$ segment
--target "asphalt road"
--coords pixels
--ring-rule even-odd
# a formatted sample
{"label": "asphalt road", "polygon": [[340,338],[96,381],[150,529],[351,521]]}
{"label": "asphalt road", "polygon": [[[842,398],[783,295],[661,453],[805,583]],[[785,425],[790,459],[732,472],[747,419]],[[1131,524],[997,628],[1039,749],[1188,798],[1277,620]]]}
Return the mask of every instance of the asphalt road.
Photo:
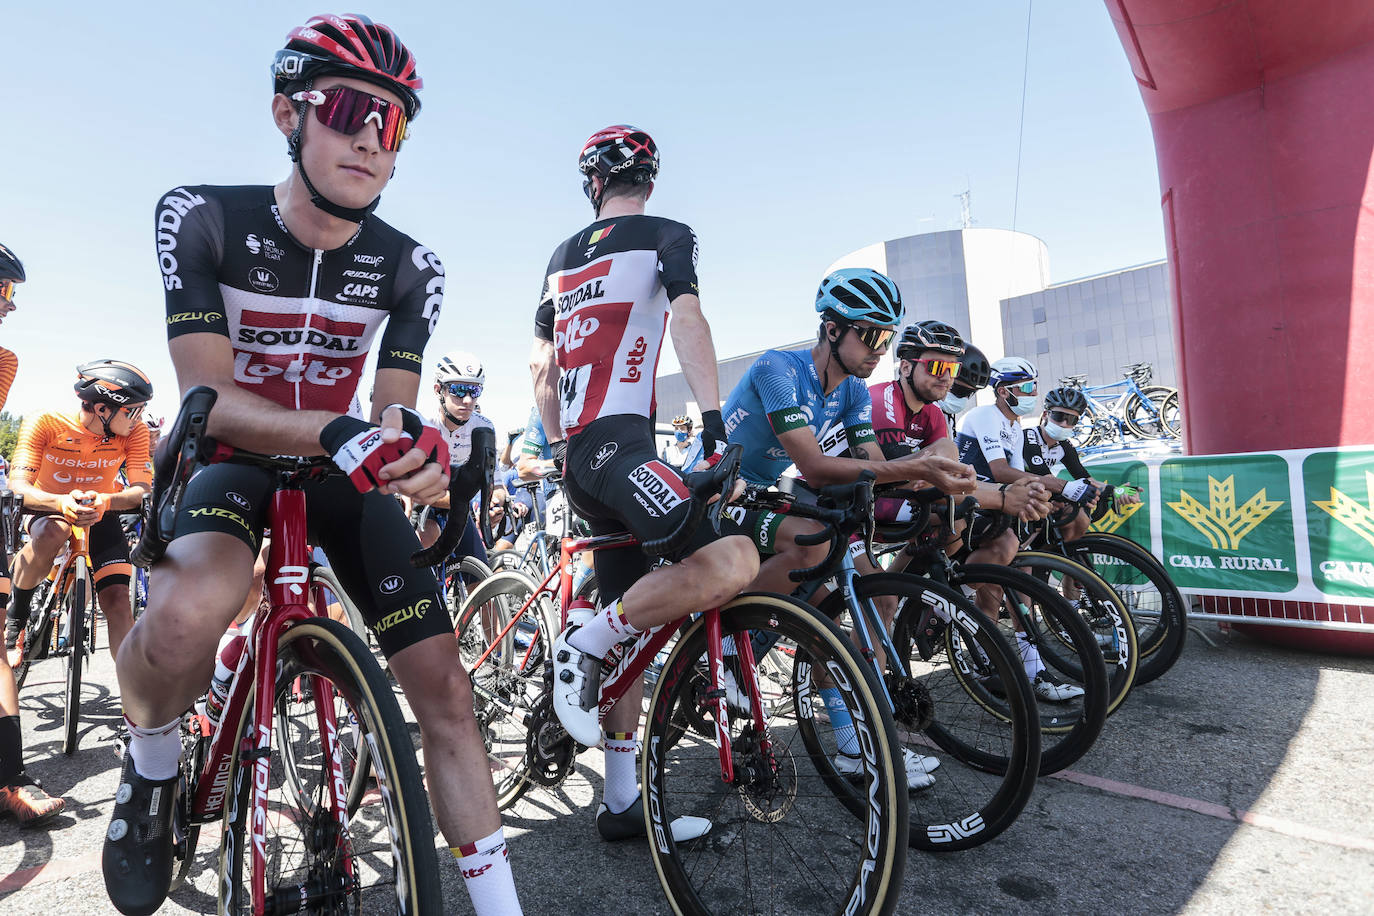
{"label": "asphalt road", "polygon": [[[900,913],[1374,913],[1374,660],[1318,656],[1275,648],[1209,627],[1217,647],[1193,637],[1179,665],[1161,680],[1134,691],[1091,752],[1068,772],[1040,782],[1022,818],[1001,837],[975,850],[938,855],[910,852]],[[11,820],[0,821],[0,914],[114,914],[105,897],[98,859],[119,770],[113,726],[119,713],[112,664],[102,651],[86,686],[81,747],[70,760],[60,754],[59,662],[48,660],[35,669],[20,698],[30,770],[69,801],[66,813],[46,830],[20,831]],[[647,851],[640,843],[603,844],[596,835],[592,818],[601,783],[599,753],[587,752],[555,805],[519,805],[504,818],[526,914],[647,914],[667,911]],[[214,843],[202,837],[196,876],[160,910],[169,914],[213,912]],[[445,851],[440,861],[450,913],[471,913],[457,870]]]}

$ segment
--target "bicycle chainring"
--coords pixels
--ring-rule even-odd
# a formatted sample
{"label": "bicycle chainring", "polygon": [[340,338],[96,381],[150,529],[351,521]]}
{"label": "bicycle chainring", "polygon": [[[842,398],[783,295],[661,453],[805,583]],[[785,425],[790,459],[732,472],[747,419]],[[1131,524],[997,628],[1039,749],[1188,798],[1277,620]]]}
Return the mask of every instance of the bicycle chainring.
{"label": "bicycle chainring", "polygon": [[795,803],[799,788],[796,763],[787,748],[777,741],[770,741],[765,749],[761,736],[753,727],[749,725],[734,740],[731,747],[733,760],[735,786],[746,809],[760,822],[775,823],[785,818]]}
{"label": "bicycle chainring", "polygon": [[527,716],[526,757],[529,779],[536,784],[549,788],[557,788],[572,771],[574,761],[580,748],[576,741],[568,734],[559,721],[553,709],[551,689],[545,689],[536,700]]}

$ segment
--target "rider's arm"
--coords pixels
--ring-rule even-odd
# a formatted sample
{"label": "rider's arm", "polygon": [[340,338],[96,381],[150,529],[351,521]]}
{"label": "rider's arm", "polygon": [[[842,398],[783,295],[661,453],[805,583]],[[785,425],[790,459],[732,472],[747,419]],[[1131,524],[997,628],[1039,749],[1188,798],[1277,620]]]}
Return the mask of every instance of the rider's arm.
{"label": "rider's arm", "polygon": [[7,400],[8,394],[17,374],[18,364],[17,356],[11,351],[0,346],[0,408],[3,408]]}
{"label": "rider's arm", "polygon": [[546,441],[551,443],[567,438],[561,426],[558,387],[560,371],[557,361],[557,354],[552,337],[552,324],[548,328],[548,338],[542,337],[543,325],[538,326],[530,357],[530,367],[533,379],[536,408],[543,425]]}
{"label": "rider's arm", "polygon": [[46,415],[42,414],[25,419],[21,426],[11,464],[9,487],[17,494],[23,497],[25,509],[46,512],[57,512],[62,510],[62,496],[38,489],[32,482],[38,474],[50,434],[51,422],[45,422]]}
{"label": "rider's arm", "polygon": [[968,492],[972,484],[972,476],[969,470],[967,485],[957,482],[952,477],[962,481],[964,476],[949,465],[958,465],[937,456],[912,455],[889,461],[885,459],[875,442],[864,443],[856,449],[866,456],[862,459],[824,455],[810,427],[800,427],[776,434],[779,441],[808,483],[817,486],[853,482],[866,470],[873,471],[877,483],[913,481],[950,488],[960,493]]}
{"label": "rider's arm", "polygon": [[1091,478],[1090,474],[1083,465],[1076,448],[1072,442],[1064,441],[1061,445],[1063,449],[1062,463],[1075,478]]}
{"label": "rider's arm", "polygon": [[671,301],[670,333],[682,373],[697,402],[703,411],[719,409],[720,401],[716,357],[710,327],[702,311],[698,295],[685,292]]}
{"label": "rider's arm", "polygon": [[126,439],[125,471],[127,484],[121,491],[109,495],[106,511],[127,512],[140,509],[144,495],[151,492],[150,430],[145,423],[137,422]]}

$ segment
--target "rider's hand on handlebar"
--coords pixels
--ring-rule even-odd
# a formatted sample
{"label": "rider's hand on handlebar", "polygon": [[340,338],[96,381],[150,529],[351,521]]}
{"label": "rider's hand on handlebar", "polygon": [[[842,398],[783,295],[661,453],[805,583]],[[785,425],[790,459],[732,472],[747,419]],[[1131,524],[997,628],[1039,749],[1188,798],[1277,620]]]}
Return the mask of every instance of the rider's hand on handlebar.
{"label": "rider's hand on handlebar", "polygon": [[1004,500],[1003,512],[1025,521],[1036,521],[1044,518],[1049,514],[1051,507],[1050,503],[1051,493],[1042,483],[1026,480],[1021,480],[1008,486],[1003,492]]}
{"label": "rider's hand on handlebar", "polygon": [[906,459],[915,470],[911,478],[921,480],[949,495],[962,496],[973,494],[977,485],[977,479],[973,468],[956,460],[936,455],[927,455]]}
{"label": "rider's hand on handlebar", "polygon": [[99,521],[108,506],[108,496],[90,491],[77,490],[60,497],[61,514],[68,520],[81,527],[88,527]]}

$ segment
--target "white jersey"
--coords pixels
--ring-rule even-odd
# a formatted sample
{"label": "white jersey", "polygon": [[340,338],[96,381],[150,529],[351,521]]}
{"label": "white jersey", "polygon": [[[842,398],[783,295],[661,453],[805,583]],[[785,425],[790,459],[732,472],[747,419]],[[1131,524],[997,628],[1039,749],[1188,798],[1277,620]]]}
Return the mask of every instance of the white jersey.
{"label": "white jersey", "polygon": [[999,459],[1007,461],[1010,467],[1019,471],[1025,471],[1022,430],[1018,422],[1006,418],[994,403],[973,408],[964,416],[956,439],[959,450],[959,460],[972,466],[981,481],[994,481],[989,462]]}
{"label": "white jersey", "polygon": [[429,422],[446,435],[450,454],[450,466],[459,467],[467,463],[471,455],[472,441],[472,431],[477,428],[495,429],[491,420],[474,411],[467,422],[453,429],[448,429],[441,415]]}

